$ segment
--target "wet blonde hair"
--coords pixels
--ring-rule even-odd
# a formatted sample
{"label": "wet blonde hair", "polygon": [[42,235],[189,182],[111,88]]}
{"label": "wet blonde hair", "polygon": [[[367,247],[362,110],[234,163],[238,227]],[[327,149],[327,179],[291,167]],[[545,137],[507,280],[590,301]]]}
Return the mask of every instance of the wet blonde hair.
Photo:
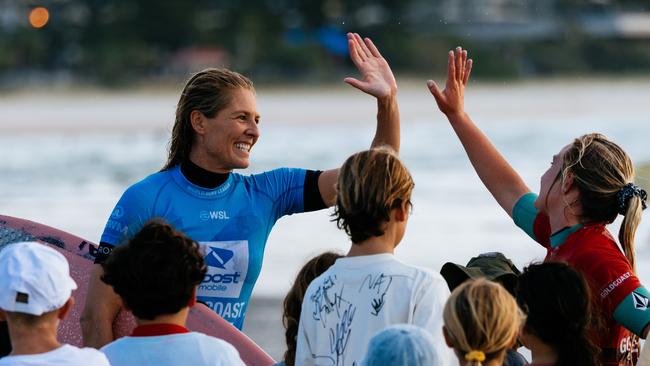
{"label": "wet blonde hair", "polygon": [[345,231],[355,244],[374,236],[380,236],[384,234],[384,223],[390,221],[390,213],[392,209],[399,207],[405,202],[409,203],[414,184],[412,177],[407,169],[400,160],[395,151],[389,147],[380,147],[356,153],[347,159],[340,170],[337,186],[337,195],[335,211],[332,220],[337,222],[337,226]]}
{"label": "wet blonde hair", "polygon": [[635,173],[632,161],[622,148],[601,134],[593,133],[576,138],[564,155],[561,173],[562,182],[570,173],[580,193],[579,201],[581,205],[583,223],[599,222],[612,223],[620,212],[625,215],[621,225],[618,236],[625,255],[629,261],[632,268],[636,273],[636,264],[634,252],[634,240],[636,231],[641,219],[644,202],[638,195],[632,195],[621,208],[619,201],[619,193],[625,186],[634,181]]}
{"label": "wet blonde hair", "polygon": [[519,330],[524,318],[515,300],[503,286],[483,278],[467,280],[451,293],[443,312],[444,326],[456,352],[465,360],[464,365],[481,365],[487,361],[504,357],[505,351],[513,346],[517,338]]}

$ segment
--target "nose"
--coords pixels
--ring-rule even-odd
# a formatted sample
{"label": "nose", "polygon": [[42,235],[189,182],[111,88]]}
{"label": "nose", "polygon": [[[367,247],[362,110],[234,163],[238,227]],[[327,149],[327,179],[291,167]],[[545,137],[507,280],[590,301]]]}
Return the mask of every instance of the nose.
{"label": "nose", "polygon": [[246,131],[247,134],[255,139],[259,138],[260,134],[259,127],[257,123],[253,120],[249,122],[249,126]]}

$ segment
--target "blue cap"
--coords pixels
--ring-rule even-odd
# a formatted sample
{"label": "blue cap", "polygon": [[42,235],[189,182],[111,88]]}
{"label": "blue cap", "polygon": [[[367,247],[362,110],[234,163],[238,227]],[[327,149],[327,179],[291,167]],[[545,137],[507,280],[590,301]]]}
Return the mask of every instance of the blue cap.
{"label": "blue cap", "polygon": [[391,326],[376,334],[370,341],[366,356],[360,365],[365,366],[411,366],[438,365],[442,364],[441,357],[434,352],[434,341],[431,335],[426,330],[413,325],[401,324]]}

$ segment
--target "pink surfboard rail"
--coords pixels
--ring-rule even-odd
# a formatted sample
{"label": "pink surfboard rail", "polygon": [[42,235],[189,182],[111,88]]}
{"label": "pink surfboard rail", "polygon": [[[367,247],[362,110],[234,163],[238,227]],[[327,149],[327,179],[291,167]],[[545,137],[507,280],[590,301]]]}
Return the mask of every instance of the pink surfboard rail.
{"label": "pink surfboard rail", "polygon": [[[73,293],[75,304],[68,315],[60,324],[58,334],[59,341],[78,346],[82,346],[82,335],[79,320],[86,298],[87,285],[97,248],[95,243],[57,229],[42,224],[27,220],[13,217],[0,215],[0,251],[6,245],[13,243],[25,241],[36,241],[52,247],[65,256],[70,265],[71,275],[79,286]],[[273,365],[275,361],[251,339],[203,304],[197,304],[190,311],[186,326],[191,330],[219,338],[233,345],[238,351],[243,361],[249,366],[266,366]],[[114,334],[118,337],[130,334],[135,325],[135,321],[131,313],[127,311],[120,311],[113,324]]]}

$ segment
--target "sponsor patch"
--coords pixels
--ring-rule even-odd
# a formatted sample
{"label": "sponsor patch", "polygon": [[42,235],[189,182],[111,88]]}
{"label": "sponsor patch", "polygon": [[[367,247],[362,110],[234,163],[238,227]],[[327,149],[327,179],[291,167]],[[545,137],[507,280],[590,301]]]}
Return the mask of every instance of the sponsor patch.
{"label": "sponsor patch", "polygon": [[636,292],[632,292],[633,298],[634,306],[636,310],[647,311],[650,300],[646,297],[643,295]]}
{"label": "sponsor patch", "polygon": [[199,298],[203,297],[218,298],[239,298],[247,274],[249,257],[249,248],[247,239],[238,241],[208,242],[199,242],[203,251],[206,265],[208,269],[203,281],[198,287],[197,294]]}
{"label": "sponsor patch", "polygon": [[630,272],[626,272],[613,281],[606,287],[602,290],[600,295],[603,299],[608,296],[611,292],[619,286],[629,278],[631,277],[631,273]]}

